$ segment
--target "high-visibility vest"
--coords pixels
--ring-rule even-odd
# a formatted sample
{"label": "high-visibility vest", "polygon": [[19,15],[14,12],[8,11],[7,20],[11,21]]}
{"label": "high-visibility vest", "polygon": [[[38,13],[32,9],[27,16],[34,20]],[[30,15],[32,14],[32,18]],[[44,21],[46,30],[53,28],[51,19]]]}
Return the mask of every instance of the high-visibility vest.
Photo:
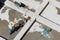
{"label": "high-visibility vest", "polygon": [[13,22],[12,22],[8,25],[9,29],[13,29],[14,25],[13,26]]}
{"label": "high-visibility vest", "polygon": [[28,19],[30,17],[28,16],[24,16],[25,19]]}

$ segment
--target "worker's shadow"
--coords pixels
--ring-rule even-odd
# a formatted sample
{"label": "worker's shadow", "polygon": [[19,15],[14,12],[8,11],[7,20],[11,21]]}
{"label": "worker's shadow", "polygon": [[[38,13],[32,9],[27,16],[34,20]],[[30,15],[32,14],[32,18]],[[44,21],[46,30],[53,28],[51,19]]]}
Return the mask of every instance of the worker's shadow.
{"label": "worker's shadow", "polygon": [[19,27],[18,25],[15,29],[15,31],[19,31],[17,30],[23,27],[24,26],[20,24],[19,23]]}

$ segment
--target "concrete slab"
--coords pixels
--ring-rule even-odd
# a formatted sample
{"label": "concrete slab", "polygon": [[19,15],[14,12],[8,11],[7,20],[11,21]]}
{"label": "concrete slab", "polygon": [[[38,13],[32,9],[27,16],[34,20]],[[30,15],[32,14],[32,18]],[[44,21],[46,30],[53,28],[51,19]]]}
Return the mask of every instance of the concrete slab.
{"label": "concrete slab", "polygon": [[59,32],[60,32],[60,26],[49,20],[41,16],[37,16],[37,21],[48,26],[49,27]]}
{"label": "concrete slab", "polygon": [[[38,24],[40,23],[36,24],[38,22],[35,22],[33,26],[31,28],[26,35],[22,40],[59,40],[60,38],[60,33],[54,30],[52,30],[50,34],[49,33],[50,38],[42,36],[39,30],[41,29],[38,29],[40,28],[43,27],[41,28],[45,28],[49,29],[49,27],[43,24],[39,24],[41,25]],[[37,28],[38,30],[39,31],[36,30]],[[39,28],[38,28],[38,27],[39,25]],[[35,27],[36,27],[36,28],[35,29]],[[33,31],[33,32],[32,33],[32,31]]]}
{"label": "concrete slab", "polygon": [[[59,10],[60,9],[59,6],[60,8],[59,4],[60,6],[59,2],[57,2],[58,4],[57,6],[56,2],[52,2],[55,3],[55,4],[50,3],[48,6],[41,15],[53,22],[58,25],[60,25],[60,20],[59,17],[60,19]],[[48,11],[47,12],[47,10],[48,10]],[[53,17],[53,15],[54,15],[54,16]]]}
{"label": "concrete slab", "polygon": [[6,40],[4,38],[0,37],[0,40]]}

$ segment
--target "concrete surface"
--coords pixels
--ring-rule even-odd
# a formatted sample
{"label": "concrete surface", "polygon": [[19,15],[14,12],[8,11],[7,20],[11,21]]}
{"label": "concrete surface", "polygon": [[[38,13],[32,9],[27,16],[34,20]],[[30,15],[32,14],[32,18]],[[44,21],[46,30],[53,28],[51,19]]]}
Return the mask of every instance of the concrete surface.
{"label": "concrete surface", "polygon": [[[24,38],[22,39],[25,40],[60,40],[60,33],[56,32],[58,31],[52,30],[51,33],[49,34],[50,36],[50,38],[42,36],[40,32],[38,31],[40,30],[36,31],[33,31],[33,30],[39,29],[37,28],[39,26],[37,25],[35,29],[33,29],[33,25],[31,28]],[[45,26],[47,25],[41,24],[40,23],[40,27],[49,29],[49,27]],[[34,32],[31,32],[31,29],[32,31]]]}
{"label": "concrete surface", "polygon": [[[39,27],[35,27],[35,28],[38,28],[36,30],[33,28],[31,30],[35,30],[33,32],[32,31],[29,31],[22,40],[40,40],[41,39],[41,40],[59,40],[60,39],[60,33],[59,32],[60,32],[60,28],[59,25],[57,25],[50,21],[47,20],[48,20],[40,16],[39,16],[39,14],[46,4],[49,2],[47,0],[44,0],[44,2],[41,1],[42,2],[40,6],[40,0],[37,0],[37,2],[31,0],[26,3],[26,1],[22,0],[19,1],[19,2],[21,1],[21,2],[24,1],[23,3],[25,3],[26,5],[29,5],[29,8],[33,8],[36,9],[36,11],[35,14],[32,12],[26,9],[17,7],[14,5],[13,0],[10,0],[10,1],[6,1],[5,6],[9,6],[4,8],[0,14],[5,14],[5,12],[7,9],[10,9],[9,12],[7,12],[9,16],[7,19],[9,18],[9,21],[14,21],[14,18],[16,18],[19,19],[22,16],[22,14],[25,14],[26,13],[26,15],[27,15],[31,17],[31,20],[30,20],[25,24],[25,26],[22,28],[22,31],[21,28],[17,31],[11,35],[8,34],[9,28],[8,28],[8,21],[7,20],[1,20],[2,17],[0,18],[0,26],[1,28],[0,28],[0,35],[8,39],[8,40],[13,40],[14,39],[14,40],[18,40],[21,39],[21,38],[27,30],[31,25],[35,19],[35,17],[36,19],[39,23],[43,23],[43,24],[41,24],[43,28],[52,28],[52,29],[55,29],[51,32],[51,38],[47,38],[47,37],[45,37],[40,34],[39,30],[42,31],[39,29]],[[59,13],[59,9],[60,7],[59,6],[56,6],[58,3],[54,1],[53,2],[52,1],[49,7],[46,8],[49,9],[48,11],[50,11],[50,8],[51,10],[55,10],[53,13],[56,13],[55,11],[56,11],[56,9],[58,10]],[[46,11],[44,13],[41,14],[44,15],[45,14],[45,16],[48,16],[47,14],[45,14],[46,13]],[[48,14],[52,14],[50,12],[47,12]],[[60,19],[57,17],[58,19],[57,20],[59,21]],[[54,6],[58,7],[58,8],[55,8]],[[53,7],[52,7],[52,4],[53,4]],[[50,17],[53,17],[50,15]],[[29,3],[30,1],[31,3]],[[36,15],[36,13],[38,14]],[[55,2],[55,5],[54,2]],[[38,5],[36,6],[36,5]],[[25,11],[23,12],[23,11]],[[57,14],[58,15],[58,13]],[[57,16],[55,15],[55,16]],[[54,17],[54,18],[56,18]],[[11,2],[10,2],[11,1]],[[32,2],[31,1],[32,1]],[[39,1],[39,2],[38,1]],[[33,4],[32,3],[33,3]],[[57,3],[57,4],[56,3]],[[32,5],[31,5],[32,4]],[[60,5],[60,4],[59,5]],[[43,6],[44,5],[44,6]],[[51,8],[52,8],[52,9]],[[53,9],[54,8],[54,9]],[[53,14],[54,15],[54,14]],[[5,15],[6,16],[6,15]],[[58,20],[59,19],[59,20]],[[49,23],[50,23],[50,24]],[[45,24],[45,25],[44,24]],[[46,26],[47,25],[47,26]],[[4,30],[3,30],[4,29]],[[55,31],[56,30],[56,31]]]}

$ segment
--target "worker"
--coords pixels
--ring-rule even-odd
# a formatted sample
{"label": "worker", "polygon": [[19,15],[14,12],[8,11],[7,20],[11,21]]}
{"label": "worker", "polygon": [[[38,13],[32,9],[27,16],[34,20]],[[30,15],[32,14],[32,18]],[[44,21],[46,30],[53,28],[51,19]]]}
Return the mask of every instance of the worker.
{"label": "worker", "polygon": [[13,28],[13,22],[10,22],[8,26],[10,30]]}
{"label": "worker", "polygon": [[23,27],[24,23],[24,21],[22,20],[17,21],[19,22],[10,22],[8,26],[10,30],[9,29],[9,33],[10,35],[16,31],[21,27]]}
{"label": "worker", "polygon": [[30,18],[30,17],[25,15],[24,18],[25,21],[27,22]]}
{"label": "worker", "polygon": [[48,36],[48,34],[53,30],[51,29],[45,29],[40,33],[44,36]]}
{"label": "worker", "polygon": [[14,31],[15,30],[14,23],[12,22],[10,22],[8,26],[10,30],[9,31],[10,36]]}

